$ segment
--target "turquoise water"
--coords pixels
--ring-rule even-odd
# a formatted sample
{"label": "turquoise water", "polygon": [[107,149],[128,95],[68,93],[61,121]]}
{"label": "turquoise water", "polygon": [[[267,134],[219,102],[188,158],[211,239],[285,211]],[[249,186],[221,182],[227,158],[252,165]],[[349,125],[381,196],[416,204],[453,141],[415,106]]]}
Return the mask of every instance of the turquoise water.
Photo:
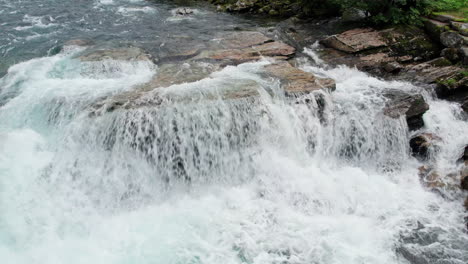
{"label": "turquoise water", "polygon": [[[410,157],[408,143],[410,135],[403,119],[391,119],[381,114],[385,99],[381,94],[391,89],[423,93],[432,108],[424,117],[427,132],[436,132],[444,140],[432,161],[446,174],[460,169],[455,162],[466,142],[468,125],[458,105],[434,99],[421,88],[408,83],[383,81],[346,67],[330,68],[314,63],[315,51],[309,49],[301,67],[307,71],[337,80],[337,91],[323,94],[326,104],[323,116],[318,111],[318,105],[297,104],[284,96],[276,80],[264,78],[262,67],[270,62],[264,61],[228,67],[199,82],[172,86],[161,92],[166,98],[194,98],[187,101],[167,100],[157,107],[143,107],[93,115],[89,114],[102,99],[133,89],[158,74],[158,62],[141,61],[133,62],[120,61],[85,63],[75,58],[79,48],[60,51],[56,48],[71,38],[88,38],[104,46],[134,45],[146,48],[158,57],[157,48],[175,33],[210,40],[214,31],[223,31],[238,26],[253,27],[261,22],[216,13],[203,6],[195,6],[197,13],[189,20],[172,17],[173,3],[153,1],[102,1],[0,1],[0,22],[7,30],[0,32],[0,51],[8,71],[0,80],[0,260],[8,264],[156,263],[193,264],[248,263],[256,264],[285,263],[349,264],[366,263],[467,263],[468,237],[464,231],[462,193],[450,189],[432,192],[421,185],[418,175],[419,162]],[[242,83],[253,85],[260,96],[254,98],[223,101],[221,91],[235,89]],[[301,99],[313,99],[314,94]],[[110,69],[104,63],[113,63]]]}

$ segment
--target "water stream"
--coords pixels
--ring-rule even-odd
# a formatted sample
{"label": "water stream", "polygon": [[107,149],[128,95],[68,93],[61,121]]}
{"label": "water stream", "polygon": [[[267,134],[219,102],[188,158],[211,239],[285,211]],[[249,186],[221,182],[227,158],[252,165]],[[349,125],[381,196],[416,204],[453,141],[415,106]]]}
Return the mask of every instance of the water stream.
{"label": "water stream", "polygon": [[[0,81],[0,261],[7,264],[98,264],[217,264],[221,263],[284,264],[441,263],[460,264],[468,262],[468,236],[465,232],[463,195],[453,188],[432,192],[422,184],[418,175],[419,161],[411,157],[408,143],[411,136],[404,118],[392,119],[381,113],[387,99],[383,95],[388,89],[424,94],[431,108],[424,116],[426,131],[436,133],[443,141],[431,158],[439,170],[448,175],[460,169],[456,162],[468,140],[468,125],[459,105],[435,99],[424,89],[409,83],[381,80],[345,66],[331,68],[321,62],[311,46],[301,61],[301,69],[337,80],[337,89],[334,93],[321,92],[325,102],[323,114],[315,104],[296,103],[319,95],[312,94],[296,99],[285,97],[277,81],[263,77],[261,69],[268,61],[230,66],[199,82],[171,86],[163,92],[170,98],[191,94],[199,95],[196,100],[186,101],[168,100],[157,106],[115,111],[96,116],[89,113],[93,105],[100,99],[129,90],[158,74],[158,65],[148,62],[112,61],[112,71],[101,62],[85,63],[73,58],[80,48],[61,51],[50,50],[69,39],[83,35],[99,43],[131,44],[152,50],[163,45],[166,35],[183,34],[209,40],[213,33],[237,26],[252,27],[260,22],[217,13],[201,6],[190,21],[173,17],[174,5],[168,2],[128,0],[72,1],[37,0],[33,1],[0,1],[0,43],[0,54],[5,72]],[[259,96],[224,101],[220,91],[241,83],[254,83]]]}

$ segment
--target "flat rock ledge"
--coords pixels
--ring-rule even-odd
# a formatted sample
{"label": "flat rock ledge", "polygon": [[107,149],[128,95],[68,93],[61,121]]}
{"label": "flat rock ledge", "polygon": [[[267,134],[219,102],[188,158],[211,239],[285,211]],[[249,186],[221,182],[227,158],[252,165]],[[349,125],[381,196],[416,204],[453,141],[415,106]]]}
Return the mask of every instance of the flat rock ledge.
{"label": "flat rock ledge", "polygon": [[[267,77],[279,80],[286,96],[296,97],[319,90],[334,91],[336,85],[334,79],[318,78],[311,73],[302,70],[291,65],[287,60],[295,56],[296,49],[280,41],[275,41],[259,32],[251,31],[243,31],[220,34],[203,48],[188,52],[178,50],[179,54],[170,54],[176,61],[165,60],[163,64],[158,65],[158,71],[152,80],[129,91],[113,96],[95,104],[93,114],[113,111],[119,109],[129,109],[147,106],[158,106],[166,102],[189,102],[218,99],[226,100],[253,97],[259,96],[260,85],[253,82],[241,82],[237,84],[230,84],[212,93],[208,91],[200,98],[195,95],[188,94],[177,96],[172,96],[162,90],[167,87],[189,83],[193,83],[212,78],[211,74],[221,71],[226,66],[267,59],[272,62],[259,70]],[[94,50],[86,51],[77,57],[82,62],[93,62],[107,60],[150,61],[152,57],[139,48],[126,48],[103,50]]]}

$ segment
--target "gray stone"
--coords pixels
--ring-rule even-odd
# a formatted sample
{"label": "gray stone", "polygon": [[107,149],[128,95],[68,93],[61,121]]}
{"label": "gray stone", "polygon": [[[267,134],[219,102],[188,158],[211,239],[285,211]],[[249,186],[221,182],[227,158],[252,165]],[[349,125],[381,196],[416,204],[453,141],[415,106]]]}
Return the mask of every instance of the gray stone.
{"label": "gray stone", "polygon": [[448,47],[453,48],[457,48],[461,47],[464,43],[464,39],[459,33],[452,31],[449,31],[441,33],[440,38],[441,43],[445,46]]}

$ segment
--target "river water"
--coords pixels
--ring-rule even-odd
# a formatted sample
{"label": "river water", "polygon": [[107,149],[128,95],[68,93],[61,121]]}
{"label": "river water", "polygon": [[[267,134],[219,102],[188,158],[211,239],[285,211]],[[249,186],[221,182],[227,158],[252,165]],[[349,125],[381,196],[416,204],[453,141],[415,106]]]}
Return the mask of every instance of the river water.
{"label": "river water", "polygon": [[[411,136],[404,119],[391,119],[381,113],[386,100],[382,94],[391,89],[423,94],[431,108],[424,116],[425,131],[435,133],[442,139],[430,162],[445,175],[461,169],[456,162],[468,140],[468,125],[459,105],[434,99],[425,89],[408,83],[384,81],[347,67],[328,67],[319,60],[312,46],[300,61],[302,69],[337,81],[337,91],[323,94],[325,110],[320,112],[317,105],[297,104],[284,96],[277,81],[264,78],[259,69],[270,61],[263,61],[228,67],[199,82],[166,88],[166,93],[201,93],[245,82],[258,84],[260,97],[234,100],[213,99],[179,103],[170,102],[157,108],[145,107],[116,111],[97,116],[89,115],[89,109],[100,99],[129,90],[158,74],[158,65],[149,62],[141,63],[114,61],[111,71],[80,62],[73,57],[80,49],[58,50],[66,40],[85,37],[101,45],[131,45],[144,48],[157,55],[169,38],[179,34],[203,41],[211,40],[214,33],[239,27],[251,28],[268,22],[221,14],[201,5],[190,19],[174,17],[175,3],[168,1],[109,0],[58,1],[53,0],[0,0],[0,156],[0,260],[7,264],[48,264],[109,263],[128,264],[165,263],[169,264],[270,263],[313,264],[429,263],[460,264],[468,262],[468,236],[465,232],[463,194],[449,187],[434,192],[423,186],[418,175],[419,161],[411,157],[408,143]],[[445,177],[444,181],[450,186],[453,178]]]}

